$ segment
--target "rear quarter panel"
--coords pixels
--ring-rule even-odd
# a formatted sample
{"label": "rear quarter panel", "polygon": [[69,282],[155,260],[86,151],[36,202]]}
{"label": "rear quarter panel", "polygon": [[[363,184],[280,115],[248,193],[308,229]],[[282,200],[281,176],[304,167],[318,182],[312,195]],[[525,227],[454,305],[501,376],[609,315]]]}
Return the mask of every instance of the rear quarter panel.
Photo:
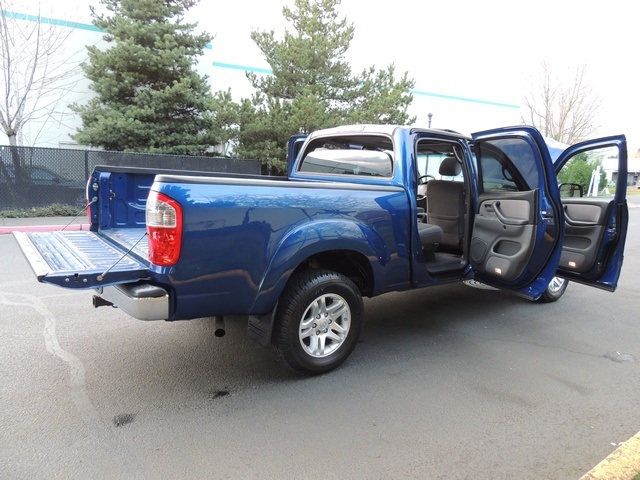
{"label": "rear quarter panel", "polygon": [[287,280],[295,268],[308,257],[326,250],[353,250],[365,255],[370,261],[375,280],[374,293],[408,284],[409,278],[409,207],[403,188],[278,180],[186,179],[164,181],[160,176],[151,188],[178,200],[183,208],[183,243],[179,262],[172,268],[155,268],[156,281],[170,283],[176,291],[175,319],[228,314],[261,314],[273,308]]}

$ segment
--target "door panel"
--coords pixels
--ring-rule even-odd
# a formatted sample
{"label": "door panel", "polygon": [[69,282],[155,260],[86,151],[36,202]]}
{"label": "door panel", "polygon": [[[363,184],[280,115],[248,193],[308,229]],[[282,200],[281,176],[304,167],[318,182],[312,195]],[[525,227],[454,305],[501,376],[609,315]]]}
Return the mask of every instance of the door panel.
{"label": "door panel", "polygon": [[[628,209],[626,200],[627,178],[627,159],[626,140],[624,136],[614,136],[582,143],[568,148],[558,159],[555,167],[560,182],[580,183],[580,171],[591,172],[591,181],[587,175],[587,184],[582,180],[582,190],[596,196],[562,198],[564,223],[563,248],[557,274],[568,279],[612,291],[616,288],[623,260],[628,220]],[[600,167],[606,167],[613,170],[618,175],[605,180]],[[613,179],[615,182],[615,191],[611,192]]]}
{"label": "door panel", "polygon": [[564,199],[563,204],[565,215],[565,230],[563,248],[559,268],[568,270],[577,273],[584,273],[592,269],[596,261],[598,251],[601,245],[605,229],[604,222],[613,202],[605,200],[578,199]]}
{"label": "door panel", "polygon": [[601,225],[605,217],[607,211],[612,202],[604,199],[600,200],[592,200],[587,203],[586,199],[576,199],[572,200],[566,199],[562,201],[567,224],[577,226],[588,226]]}
{"label": "door panel", "polygon": [[487,273],[505,281],[512,281],[519,277],[523,272],[531,257],[536,236],[536,226],[534,210],[536,191],[513,193],[507,197],[503,195],[497,198],[492,198],[485,195],[480,196],[479,212],[475,216],[470,252],[472,262],[477,271]]}

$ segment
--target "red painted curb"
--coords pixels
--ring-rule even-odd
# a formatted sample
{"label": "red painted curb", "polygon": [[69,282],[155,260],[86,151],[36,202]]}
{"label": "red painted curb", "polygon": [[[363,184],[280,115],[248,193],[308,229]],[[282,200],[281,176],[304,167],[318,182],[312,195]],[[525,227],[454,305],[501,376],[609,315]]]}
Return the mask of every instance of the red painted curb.
{"label": "red painted curb", "polygon": [[86,230],[90,230],[90,224],[71,224],[67,226],[63,225],[43,225],[21,226],[10,226],[0,227],[0,234],[9,234],[15,231],[22,232],[54,231],[59,230],[73,231]]}

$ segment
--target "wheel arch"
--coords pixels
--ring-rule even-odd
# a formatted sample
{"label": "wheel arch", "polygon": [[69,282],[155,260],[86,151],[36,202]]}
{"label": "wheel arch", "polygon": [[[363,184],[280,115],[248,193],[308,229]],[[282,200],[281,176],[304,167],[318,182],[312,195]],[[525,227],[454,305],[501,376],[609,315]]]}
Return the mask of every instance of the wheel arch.
{"label": "wheel arch", "polygon": [[389,254],[379,235],[370,228],[351,222],[337,222],[333,221],[324,226],[316,224],[308,225],[289,234],[281,243],[273,256],[271,261],[260,284],[256,298],[250,312],[260,314],[272,310],[292,275],[304,269],[323,268],[340,273],[351,279],[358,287],[362,295],[367,296],[375,295],[386,264],[389,259]]}
{"label": "wheel arch", "polygon": [[310,269],[327,269],[343,275],[348,278],[356,285],[363,296],[371,296],[374,288],[374,277],[372,265],[367,257],[360,252],[352,250],[331,250],[327,251],[322,251],[308,258],[297,267],[292,273],[293,275],[300,271]]}

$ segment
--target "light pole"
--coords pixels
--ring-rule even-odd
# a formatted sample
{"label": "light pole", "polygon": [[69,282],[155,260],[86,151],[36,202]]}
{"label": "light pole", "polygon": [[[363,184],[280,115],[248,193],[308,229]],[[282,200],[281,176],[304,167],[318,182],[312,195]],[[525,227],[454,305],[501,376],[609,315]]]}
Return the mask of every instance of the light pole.
{"label": "light pole", "polygon": [[433,115],[432,113],[428,113],[428,128],[431,128],[432,117]]}

